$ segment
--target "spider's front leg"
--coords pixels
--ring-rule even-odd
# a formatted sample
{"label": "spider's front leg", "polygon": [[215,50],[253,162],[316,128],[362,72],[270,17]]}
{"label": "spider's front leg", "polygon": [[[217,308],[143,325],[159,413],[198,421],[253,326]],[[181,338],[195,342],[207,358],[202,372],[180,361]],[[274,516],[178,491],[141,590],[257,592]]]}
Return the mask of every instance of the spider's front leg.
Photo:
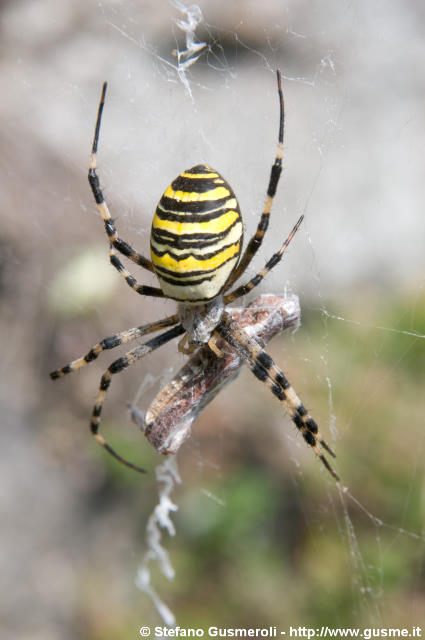
{"label": "spider's front leg", "polygon": [[145,356],[174,338],[184,333],[185,330],[180,324],[128,352],[123,356],[112,363],[101,377],[98,395],[92,413],[90,427],[92,434],[99,444],[107,450],[113,457],[126,466],[140,472],[144,473],[146,471],[121,457],[105,440],[102,434],[99,433],[99,428],[104,401],[112,379],[113,375],[119,373]]}
{"label": "spider's front leg", "polygon": [[264,382],[281,403],[289,414],[294,423],[320,460],[335,480],[340,481],[338,476],[318,447],[319,443],[332,457],[336,457],[334,453],[326,443],[320,434],[316,423],[300,400],[281,369],[275,364],[273,360],[261,347],[256,340],[248,336],[238,328],[237,324],[231,319],[226,311],[222,316],[222,321],[217,327],[215,332],[237,351],[238,355],[245,361],[253,373],[260,381]]}

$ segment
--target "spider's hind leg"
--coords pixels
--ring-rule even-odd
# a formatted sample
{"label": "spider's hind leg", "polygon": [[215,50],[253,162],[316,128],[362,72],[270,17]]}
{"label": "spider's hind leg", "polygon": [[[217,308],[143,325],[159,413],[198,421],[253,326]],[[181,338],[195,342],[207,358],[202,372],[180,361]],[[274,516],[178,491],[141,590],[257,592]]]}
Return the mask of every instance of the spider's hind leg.
{"label": "spider's hind leg", "polygon": [[260,247],[268,227],[271,210],[282,170],[283,143],[284,125],[284,103],[281,79],[281,73],[277,69],[277,84],[279,100],[279,124],[277,150],[274,162],[272,166],[263,211],[255,233],[249,241],[239,263],[229,278],[225,288],[226,291],[235,283],[246,270]]}
{"label": "spider's hind leg", "polygon": [[138,265],[154,273],[152,262],[146,258],[135,250],[126,242],[119,237],[116,229],[114,220],[111,215],[107,204],[104,198],[97,172],[97,153],[101,122],[105,99],[107,85],[106,81],[103,85],[101,97],[99,105],[91,154],[88,175],[88,180],[98,209],[104,222],[105,228],[110,244],[110,261],[131,288],[141,295],[146,295],[156,297],[164,297],[162,290],[157,287],[139,285],[136,280],[123,265],[118,256],[119,252]]}

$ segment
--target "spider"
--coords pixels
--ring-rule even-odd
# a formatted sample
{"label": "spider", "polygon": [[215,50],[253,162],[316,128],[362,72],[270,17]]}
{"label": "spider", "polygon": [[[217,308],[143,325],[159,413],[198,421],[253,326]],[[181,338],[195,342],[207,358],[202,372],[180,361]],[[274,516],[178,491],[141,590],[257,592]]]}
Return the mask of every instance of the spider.
{"label": "spider", "polygon": [[[165,455],[175,453],[190,435],[193,423],[222,388],[234,380],[238,375],[244,363],[235,350],[231,349],[223,339],[218,344],[219,356],[206,344],[196,350],[180,369],[158,393],[144,413],[134,406],[131,407],[131,417],[133,422],[141,428],[150,443],[160,453]],[[226,308],[241,330],[253,337],[262,348],[276,335],[289,328],[299,326],[300,310],[297,296],[293,295],[282,297],[271,294],[261,294],[246,307]]]}
{"label": "spider", "polygon": [[[106,441],[99,430],[104,401],[113,376],[173,339],[182,336],[178,344],[178,351],[189,355],[206,344],[218,356],[222,355],[219,345],[225,342],[250,369],[256,378],[265,384],[284,407],[307,443],[335,479],[339,479],[322,451],[336,456],[320,435],[317,425],[300,400],[283,372],[262,348],[256,339],[246,334],[232,318],[226,307],[255,288],[279,262],[303,220],[301,216],[280,248],[247,283],[231,288],[245,272],[261,245],[268,226],[272,206],[282,169],[284,118],[284,104],[280,71],[277,70],[277,85],[280,109],[277,151],[271,170],[264,207],[256,230],[242,254],[243,224],[238,202],[232,188],[219,172],[202,163],[182,172],[166,189],[157,206],[151,229],[151,260],[146,258],[118,236],[115,224],[103,195],[97,171],[97,155],[100,129],[107,84],[103,85],[97,116],[88,174],[88,180],[109,240],[110,262],[135,292],[141,295],[177,300],[177,314],[145,325],[129,329],[103,339],[86,354],[50,374],[51,379],[57,379],[92,362],[103,352],[165,328],[165,332],[135,347],[113,362],[102,375],[96,401],[92,411],[90,426],[92,434],[99,444],[124,465],[140,472],[146,471],[121,457]],[[119,254],[156,275],[160,288],[139,284],[121,262]]]}

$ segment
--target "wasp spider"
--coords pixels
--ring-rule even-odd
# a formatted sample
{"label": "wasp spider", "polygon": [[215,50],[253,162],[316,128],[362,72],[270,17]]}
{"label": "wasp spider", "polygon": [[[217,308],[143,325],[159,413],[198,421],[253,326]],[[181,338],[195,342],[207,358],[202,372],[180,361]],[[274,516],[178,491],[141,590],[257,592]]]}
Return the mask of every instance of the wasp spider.
{"label": "wasp spider", "polygon": [[[99,431],[102,408],[112,377],[164,344],[182,335],[178,345],[179,352],[189,353],[206,344],[220,357],[219,343],[224,341],[250,369],[257,379],[265,383],[288,413],[305,440],[335,479],[339,479],[319,447],[335,456],[321,436],[316,423],[298,397],[282,371],[254,338],[247,335],[231,317],[225,306],[254,289],[280,260],[302,221],[302,215],[281,247],[249,281],[232,289],[237,280],[244,274],[261,244],[268,226],[271,209],[282,169],[284,106],[280,71],[277,78],[280,111],[277,153],[272,167],[264,206],[257,229],[242,254],[243,223],[237,199],[230,185],[219,173],[207,165],[199,164],[183,172],[169,185],[159,201],[153,220],[151,234],[151,260],[147,259],[119,237],[101,189],[97,170],[97,154],[99,134],[107,86],[104,82],[98,111],[88,175],[88,179],[109,240],[110,261],[133,290],[142,295],[175,299],[178,304],[177,313],[156,322],[133,328],[103,339],[84,356],[51,373],[51,379],[57,379],[90,363],[103,352],[168,327],[166,331],[132,349],[112,363],[102,376],[90,423],[92,435],[110,454],[127,466],[140,472],[144,470],[122,458],[105,440]],[[122,263],[119,254],[156,275],[161,287],[140,285]]]}

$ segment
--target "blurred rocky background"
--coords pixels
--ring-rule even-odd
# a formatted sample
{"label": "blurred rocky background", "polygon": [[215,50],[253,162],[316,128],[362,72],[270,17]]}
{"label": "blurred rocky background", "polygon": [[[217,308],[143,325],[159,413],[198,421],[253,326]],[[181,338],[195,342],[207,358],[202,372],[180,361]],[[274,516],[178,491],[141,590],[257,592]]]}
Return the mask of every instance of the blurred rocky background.
{"label": "blurred rocky background", "polygon": [[[109,82],[99,153],[99,174],[121,236],[147,255],[152,214],[165,187],[182,170],[202,161],[220,170],[239,196],[248,235],[256,228],[275,151],[278,120],[275,68],[282,69],[286,107],[284,170],[269,231],[251,274],[277,249],[302,212],[306,219],[283,261],[265,281],[260,291],[295,292],[301,298],[302,322],[299,331],[276,338],[270,348],[337,453],[337,468],[348,491],[341,495],[270,394],[247,370],[203,414],[177,458],[182,482],[172,496],[180,509],[174,516],[177,536],[163,539],[176,573],[173,583],[154,573],[154,585],[182,626],[305,626],[408,627],[425,623],[424,526],[424,365],[425,303],[424,286],[425,8],[421,0],[349,1],[278,0],[231,2],[114,1],[3,0],[0,4],[1,95],[0,104],[1,227],[0,244],[1,409],[0,536],[2,590],[0,624],[4,637],[35,640],[137,637],[141,624],[161,624],[157,611],[133,583],[144,549],[145,525],[158,497],[154,469],[160,460],[128,417],[129,403],[146,409],[155,392],[185,360],[173,343],[114,379],[104,409],[103,431],[117,450],[151,471],[145,478],[117,465],[92,439],[87,425],[101,375],[115,355],[109,353],[79,373],[53,383],[47,373],[84,353],[102,337],[172,313],[173,303],[137,297],[109,265],[106,236],[86,180],[88,160],[102,81]],[[138,280],[154,285],[153,276],[140,270]]]}

